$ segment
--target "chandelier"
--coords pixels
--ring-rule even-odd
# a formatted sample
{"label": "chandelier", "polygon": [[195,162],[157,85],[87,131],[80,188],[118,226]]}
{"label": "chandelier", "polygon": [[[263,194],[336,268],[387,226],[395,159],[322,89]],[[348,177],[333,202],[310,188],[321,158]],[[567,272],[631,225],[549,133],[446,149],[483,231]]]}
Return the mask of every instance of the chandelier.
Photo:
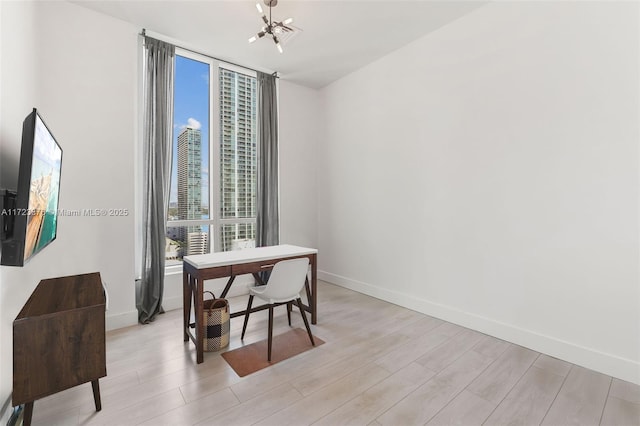
{"label": "chandelier", "polygon": [[256,3],[256,7],[265,25],[261,29],[258,33],[249,39],[249,43],[252,43],[268,35],[271,36],[279,52],[283,54],[283,50],[279,36],[283,35],[284,33],[293,32],[294,28],[287,26],[293,22],[293,18],[288,18],[280,22],[272,20],[272,7],[276,6],[279,0],[263,0],[265,5],[269,7],[269,16],[268,20],[260,3]]}

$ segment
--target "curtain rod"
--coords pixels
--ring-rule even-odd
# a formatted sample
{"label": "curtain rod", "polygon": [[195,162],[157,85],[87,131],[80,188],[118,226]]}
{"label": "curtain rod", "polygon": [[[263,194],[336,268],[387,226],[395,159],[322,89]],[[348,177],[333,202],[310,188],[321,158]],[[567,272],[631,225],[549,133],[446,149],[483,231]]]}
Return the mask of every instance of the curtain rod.
{"label": "curtain rod", "polygon": [[[242,65],[223,59],[219,58],[191,49],[180,46],[176,46],[183,50],[210,58],[211,59],[219,61],[255,72],[263,72],[258,70]],[[140,34],[144,37],[151,37],[146,35],[146,29],[143,28]],[[271,75],[279,79],[278,71],[274,71]]]}

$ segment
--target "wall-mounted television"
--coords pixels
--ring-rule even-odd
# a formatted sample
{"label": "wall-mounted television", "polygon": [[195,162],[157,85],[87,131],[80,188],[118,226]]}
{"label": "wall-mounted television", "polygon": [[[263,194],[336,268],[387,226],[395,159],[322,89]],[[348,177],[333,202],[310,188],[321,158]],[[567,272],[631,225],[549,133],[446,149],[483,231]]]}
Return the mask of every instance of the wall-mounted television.
{"label": "wall-mounted television", "polygon": [[31,258],[51,243],[57,237],[58,205],[61,171],[62,149],[40,115],[36,108],[23,121],[22,137],[17,190],[5,198],[2,250],[0,264],[11,266],[22,266]]}

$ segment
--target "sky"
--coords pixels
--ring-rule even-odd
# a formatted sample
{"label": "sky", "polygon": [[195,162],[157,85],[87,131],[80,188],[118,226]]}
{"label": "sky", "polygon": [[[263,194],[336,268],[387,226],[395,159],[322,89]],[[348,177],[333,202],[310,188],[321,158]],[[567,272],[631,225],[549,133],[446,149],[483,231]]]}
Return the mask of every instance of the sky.
{"label": "sky", "polygon": [[182,129],[186,127],[200,128],[201,132],[202,158],[202,200],[204,206],[208,206],[209,196],[208,188],[209,148],[209,130],[210,126],[209,119],[209,68],[208,64],[176,55],[174,90],[174,125],[173,148],[172,181],[170,195],[170,203],[177,203],[177,138]]}

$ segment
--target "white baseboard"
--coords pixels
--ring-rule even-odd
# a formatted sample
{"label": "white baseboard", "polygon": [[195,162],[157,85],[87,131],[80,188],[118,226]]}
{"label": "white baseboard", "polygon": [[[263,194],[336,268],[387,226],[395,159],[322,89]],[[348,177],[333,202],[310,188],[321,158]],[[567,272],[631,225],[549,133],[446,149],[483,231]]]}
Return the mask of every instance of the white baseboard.
{"label": "white baseboard", "polygon": [[182,297],[166,297],[164,298],[163,299],[162,306],[164,310],[165,311],[169,311],[177,309],[182,309],[183,307],[183,302]]}
{"label": "white baseboard", "polygon": [[382,288],[366,283],[323,271],[318,271],[318,278],[324,281],[374,297],[428,315],[508,341],[513,343],[614,377],[640,385],[640,363],[611,354],[601,352],[529,330],[460,310],[454,307],[439,304],[404,293]]}
{"label": "white baseboard", "polygon": [[[138,323],[138,311],[132,311],[113,315],[109,315],[109,311],[107,311],[106,324],[107,331],[130,326]],[[236,279],[227,296],[229,298],[249,293],[246,284],[252,283],[252,278],[243,276]],[[163,310],[168,311],[183,308],[182,286],[180,287],[179,296],[164,296],[162,303]],[[225,287],[226,281],[218,281],[212,280],[205,283],[205,290],[211,291],[219,297]],[[205,295],[205,299],[211,296]],[[178,291],[173,291],[174,295]]]}
{"label": "white baseboard", "polygon": [[108,331],[126,327],[137,324],[138,322],[138,311],[131,311],[119,314],[111,315],[107,312],[106,319],[106,330]]}

